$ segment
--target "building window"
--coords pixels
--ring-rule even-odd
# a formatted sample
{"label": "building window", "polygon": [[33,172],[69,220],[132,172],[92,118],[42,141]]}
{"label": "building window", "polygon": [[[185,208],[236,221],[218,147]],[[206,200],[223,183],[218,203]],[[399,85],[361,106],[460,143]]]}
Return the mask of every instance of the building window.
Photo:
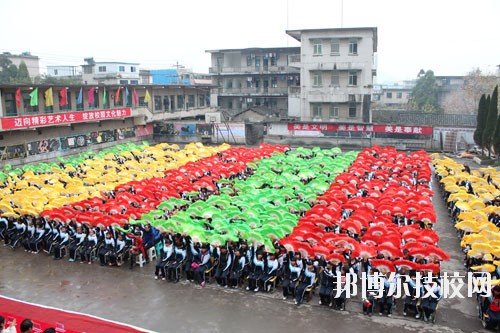
{"label": "building window", "polygon": [[349,42],[349,54],[352,55],[357,55],[358,53],[358,40],[356,39],[351,39]]}
{"label": "building window", "polygon": [[313,86],[322,86],[322,81],[321,72],[315,72],[313,75]]}
{"label": "building window", "polygon": [[58,70],[56,69],[54,69],[54,75],[58,75]]}
{"label": "building window", "polygon": [[277,77],[271,77],[271,86],[272,88],[276,88],[278,87],[278,83],[276,82],[278,82]]}
{"label": "building window", "polygon": [[162,110],[162,100],[161,96],[154,96],[154,110],[156,111],[158,111]]}
{"label": "building window", "polygon": [[252,57],[253,56],[249,55],[247,57],[247,65],[248,67],[252,65]]}
{"label": "building window", "polygon": [[130,80],[130,84],[135,85],[139,84],[138,83],[138,80]]}
{"label": "building window", "polygon": [[228,109],[233,109],[233,104],[232,100],[229,100],[228,103]]}
{"label": "building window", "polygon": [[322,55],[322,41],[320,40],[314,40],[313,43],[313,55]]}
{"label": "building window", "polygon": [[119,66],[119,72],[125,72],[125,66]]}
{"label": "building window", "polygon": [[338,118],[339,116],[339,108],[337,104],[330,104],[329,114],[329,118]]}
{"label": "building window", "polygon": [[256,68],[260,68],[261,62],[261,57],[259,56],[258,55],[255,59],[255,66]]}
{"label": "building window", "polygon": [[335,38],[331,40],[331,54],[337,55],[340,54],[340,44],[339,39],[335,39]]}
{"label": "building window", "polygon": [[397,96],[396,94],[397,98],[398,99],[402,99],[402,93],[401,92],[397,92]]}
{"label": "building window", "polygon": [[188,108],[194,108],[195,106],[195,95],[188,95]]}
{"label": "building window", "polygon": [[350,71],[349,74],[349,85],[353,86],[357,86],[357,72],[355,71]]}
{"label": "building window", "polygon": [[276,53],[272,53],[270,58],[271,62],[271,66],[277,66],[277,55]]}
{"label": "building window", "polygon": [[232,79],[227,79],[226,82],[226,89],[232,89],[233,87],[233,83]]}
{"label": "building window", "polygon": [[205,96],[203,94],[199,94],[201,95],[198,95],[198,107],[204,107],[205,105]]}
{"label": "building window", "polygon": [[348,97],[348,101],[350,102],[354,102],[354,103],[356,102],[356,98],[354,94],[349,94]]}
{"label": "building window", "polygon": [[130,68],[131,72],[136,72],[136,67],[135,66],[131,66]]}
{"label": "building window", "polygon": [[356,116],[356,105],[354,104],[350,104],[349,107],[349,117],[351,118],[355,118]]}
{"label": "building window", "polygon": [[331,84],[333,86],[339,86],[340,84],[339,85],[340,80],[339,73],[337,70],[333,70],[335,71],[332,71]]}
{"label": "building window", "polygon": [[392,99],[392,92],[387,92],[386,95],[387,100],[388,99]]}
{"label": "building window", "polygon": [[312,115],[313,119],[321,119],[321,104],[317,103],[313,103],[315,104],[312,104]]}
{"label": "building window", "polygon": [[185,108],[184,101],[184,96],[182,95],[177,95],[177,109],[183,109]]}
{"label": "building window", "polygon": [[119,83],[122,84],[128,84],[128,80],[119,80]]}
{"label": "building window", "polygon": [[99,66],[98,69],[99,72],[106,72],[106,66]]}

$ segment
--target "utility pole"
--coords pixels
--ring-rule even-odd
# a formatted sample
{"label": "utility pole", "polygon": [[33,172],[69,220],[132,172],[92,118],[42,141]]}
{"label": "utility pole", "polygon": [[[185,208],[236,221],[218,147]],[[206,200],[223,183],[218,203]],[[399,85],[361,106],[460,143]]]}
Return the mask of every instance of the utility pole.
{"label": "utility pole", "polygon": [[173,65],[176,69],[177,77],[176,82],[178,85],[180,81],[179,78],[179,71],[180,69],[184,69],[186,67],[183,65],[179,64],[179,63],[177,60],[176,63]]}

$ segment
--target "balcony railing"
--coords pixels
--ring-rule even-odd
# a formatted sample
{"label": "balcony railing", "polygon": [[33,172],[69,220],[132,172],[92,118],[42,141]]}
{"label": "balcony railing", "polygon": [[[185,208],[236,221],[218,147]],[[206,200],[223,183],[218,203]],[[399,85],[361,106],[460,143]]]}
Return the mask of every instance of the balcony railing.
{"label": "balcony railing", "polygon": [[244,95],[248,96],[257,95],[265,95],[286,96],[288,93],[288,87],[259,87],[257,88],[220,88],[218,92],[221,95],[231,96]]}

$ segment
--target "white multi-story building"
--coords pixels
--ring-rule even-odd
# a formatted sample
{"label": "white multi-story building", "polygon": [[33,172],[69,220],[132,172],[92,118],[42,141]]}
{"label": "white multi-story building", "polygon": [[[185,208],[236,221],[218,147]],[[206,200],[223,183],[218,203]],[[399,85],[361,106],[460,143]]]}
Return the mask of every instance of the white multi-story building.
{"label": "white multi-story building", "polygon": [[79,66],[63,65],[59,65],[57,66],[47,66],[47,76],[61,78],[71,78],[81,76],[81,67]]}
{"label": "white multi-story building", "polygon": [[139,63],[113,62],[97,62],[92,58],[86,58],[85,60],[86,64],[82,65],[83,72],[82,79],[85,84],[104,84],[108,85],[117,84],[124,85],[128,84],[135,85],[141,83],[141,78],[139,74]]}
{"label": "white multi-story building", "polygon": [[343,28],[321,29],[289,30],[285,32],[301,43],[300,56],[290,56],[288,65],[300,68],[300,93],[289,95],[288,110],[289,116],[300,117],[300,121],[309,121],[362,122],[367,123],[371,122],[370,105],[374,79],[376,72],[375,54],[377,50],[377,27],[369,27],[365,28]]}

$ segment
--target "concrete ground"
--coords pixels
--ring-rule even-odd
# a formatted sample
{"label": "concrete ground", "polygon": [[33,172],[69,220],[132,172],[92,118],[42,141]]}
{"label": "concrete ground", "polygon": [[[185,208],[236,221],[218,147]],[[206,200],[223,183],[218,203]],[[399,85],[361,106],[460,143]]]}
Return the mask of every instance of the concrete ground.
{"label": "concrete ground", "polygon": [[[154,266],[149,264],[142,268],[135,267],[131,272],[127,267],[113,268],[54,260],[45,254],[32,255],[19,249],[14,251],[0,245],[0,255],[2,266],[0,273],[0,294],[22,300],[68,310],[90,314],[159,332],[323,332],[331,330],[347,332],[483,332],[477,313],[475,299],[444,299],[440,302],[437,321],[433,324],[402,316],[402,305],[400,300],[392,318],[375,315],[370,318],[363,315],[359,298],[348,301],[346,311],[342,312],[319,306],[317,295],[313,296],[311,302],[297,307],[292,300],[282,301],[280,290],[269,294],[247,292],[241,289],[227,290],[210,283],[203,289],[188,282],[173,284],[153,279]],[[433,200],[438,217],[436,229],[441,238],[439,246],[452,255],[452,259],[442,265],[445,272],[464,272],[463,257],[456,233],[451,223],[436,183],[433,183],[435,195]]]}

